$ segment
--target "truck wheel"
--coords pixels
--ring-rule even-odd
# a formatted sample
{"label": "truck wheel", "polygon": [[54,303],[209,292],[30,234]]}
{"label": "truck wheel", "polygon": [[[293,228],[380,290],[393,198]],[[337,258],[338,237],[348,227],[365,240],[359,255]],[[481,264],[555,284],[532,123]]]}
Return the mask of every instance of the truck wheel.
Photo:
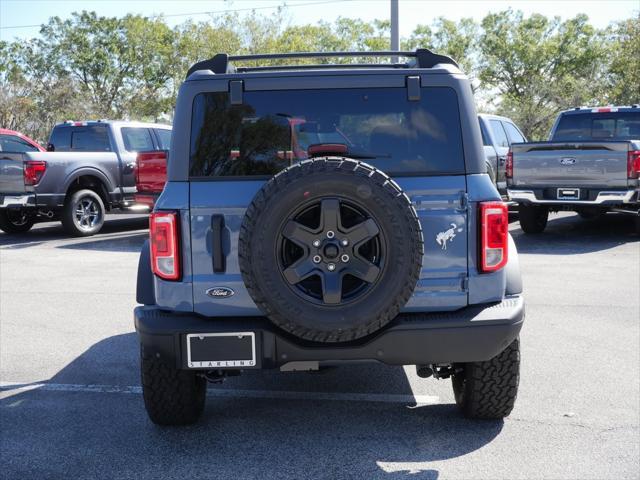
{"label": "truck wheel", "polygon": [[487,361],[458,364],[454,365],[456,372],[452,377],[452,384],[456,403],[466,417],[476,419],[499,419],[508,416],[514,407],[519,383],[520,350],[518,337],[505,350],[495,357]]}
{"label": "truck wheel", "polygon": [[100,196],[92,190],[87,189],[83,189],[72,193],[70,197],[66,199],[62,214],[61,222],[64,228],[69,234],[76,236],[91,236],[99,232],[104,223],[105,215],[105,209],[104,204]]}
{"label": "truck wheel", "polygon": [[256,195],[246,212],[239,236],[238,253],[241,274],[251,298],[267,317],[277,326],[297,337],[316,342],[340,342],[354,340],[376,332],[396,317],[414,291],[422,265],[423,243],[421,228],[416,212],[409,199],[392,179],[368,164],[345,158],[328,157],[304,161],[289,167],[272,178]]}
{"label": "truck wheel", "polygon": [[31,229],[35,222],[35,217],[25,210],[23,209],[0,209],[0,230],[1,230],[8,234],[25,233]]}
{"label": "truck wheel", "polygon": [[146,410],[151,421],[159,425],[187,425],[196,422],[204,410],[206,394],[206,379],[200,376],[194,371],[179,370],[169,365],[156,356],[146,353],[141,344],[141,376],[143,397]]}
{"label": "truck wheel", "polygon": [[534,234],[543,232],[547,224],[548,218],[548,208],[543,206],[519,205],[519,220],[521,228],[525,233]]}

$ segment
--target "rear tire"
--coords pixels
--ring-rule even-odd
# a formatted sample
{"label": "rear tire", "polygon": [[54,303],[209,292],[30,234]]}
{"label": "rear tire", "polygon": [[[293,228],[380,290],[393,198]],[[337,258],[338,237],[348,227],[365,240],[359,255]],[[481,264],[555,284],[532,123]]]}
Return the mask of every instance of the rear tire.
{"label": "rear tire", "polygon": [[548,219],[548,208],[543,206],[523,205],[519,205],[519,220],[521,228],[525,233],[534,234],[542,233],[546,227]]}
{"label": "rear tire", "polygon": [[104,223],[106,211],[102,198],[93,190],[83,189],[74,192],[66,199],[62,213],[61,221],[64,228],[71,235],[81,237],[94,235],[100,231]]}
{"label": "rear tire", "polygon": [[1,230],[8,234],[12,234],[25,233],[31,229],[35,222],[35,217],[23,209],[0,209],[0,230]]}
{"label": "rear tire", "polygon": [[456,403],[466,417],[474,419],[500,419],[509,415],[513,409],[517,395],[519,380],[520,354],[519,341],[517,337],[503,352],[488,361],[467,363],[454,365],[457,371],[452,377],[452,384]]}
{"label": "rear tire", "polygon": [[196,422],[204,410],[206,394],[206,379],[200,376],[194,371],[179,370],[168,364],[160,358],[145,351],[141,345],[141,371],[142,389],[145,406],[148,415],[152,422],[161,425],[187,425]]}

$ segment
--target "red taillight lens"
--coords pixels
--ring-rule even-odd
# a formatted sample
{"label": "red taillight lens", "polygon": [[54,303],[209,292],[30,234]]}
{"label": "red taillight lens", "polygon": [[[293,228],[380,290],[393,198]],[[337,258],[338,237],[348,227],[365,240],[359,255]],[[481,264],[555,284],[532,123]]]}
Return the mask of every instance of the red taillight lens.
{"label": "red taillight lens", "polygon": [[38,184],[44,174],[46,170],[46,162],[42,161],[25,161],[23,167],[23,171],[24,185],[30,186],[34,186]]}
{"label": "red taillight lens", "polygon": [[627,174],[629,179],[635,179],[640,178],[640,150],[628,151],[627,168]]}
{"label": "red taillight lens", "polygon": [[158,212],[150,214],[150,243],[152,271],[159,277],[166,280],[178,280],[180,276],[179,246],[178,243],[179,238],[178,233],[178,217],[177,213],[171,212]]}
{"label": "red taillight lens", "polygon": [[482,272],[492,272],[498,270],[506,265],[508,258],[508,210],[506,205],[502,202],[481,202],[480,207],[480,266],[479,270]]}
{"label": "red taillight lens", "polygon": [[507,178],[513,178],[513,152],[510,150],[507,154],[505,166],[505,174]]}

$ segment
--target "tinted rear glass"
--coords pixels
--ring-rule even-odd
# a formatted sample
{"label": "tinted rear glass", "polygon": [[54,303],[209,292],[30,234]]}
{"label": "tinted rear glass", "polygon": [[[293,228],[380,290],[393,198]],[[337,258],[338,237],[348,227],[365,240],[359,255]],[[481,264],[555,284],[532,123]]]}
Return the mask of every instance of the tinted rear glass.
{"label": "tinted rear glass", "polygon": [[633,140],[640,139],[640,112],[591,113],[567,114],[561,117],[555,132],[553,136],[553,140]]}
{"label": "tinted rear glass", "polygon": [[464,174],[464,163],[458,104],[455,90],[448,88],[430,87],[422,89],[421,101],[408,101],[406,88],[332,89],[244,92],[243,105],[230,105],[227,93],[207,93],[196,96],[193,106],[190,173],[192,177],[223,176],[272,175],[294,162],[308,158],[307,150],[311,144],[341,144],[349,150],[345,155],[360,159],[392,175],[443,174]]}
{"label": "tinted rear glass", "polygon": [[54,127],[49,143],[55,151],[89,151],[94,152],[111,151],[108,129],[107,125],[88,125],[84,126],[60,126]]}

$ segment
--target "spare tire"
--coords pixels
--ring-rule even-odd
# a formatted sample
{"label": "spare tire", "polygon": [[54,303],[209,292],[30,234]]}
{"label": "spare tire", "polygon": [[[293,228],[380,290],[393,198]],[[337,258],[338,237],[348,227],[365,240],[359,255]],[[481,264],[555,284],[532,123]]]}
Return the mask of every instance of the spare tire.
{"label": "spare tire", "polygon": [[364,337],[380,329],[392,320],[412,295],[420,273],[423,251],[422,231],[415,209],[397,184],[386,175],[368,164],[345,158],[323,157],[297,163],[285,169],[268,181],[256,195],[246,212],[239,236],[239,263],[244,282],[251,297],[259,308],[275,325],[300,338],[318,342],[344,342]]}

